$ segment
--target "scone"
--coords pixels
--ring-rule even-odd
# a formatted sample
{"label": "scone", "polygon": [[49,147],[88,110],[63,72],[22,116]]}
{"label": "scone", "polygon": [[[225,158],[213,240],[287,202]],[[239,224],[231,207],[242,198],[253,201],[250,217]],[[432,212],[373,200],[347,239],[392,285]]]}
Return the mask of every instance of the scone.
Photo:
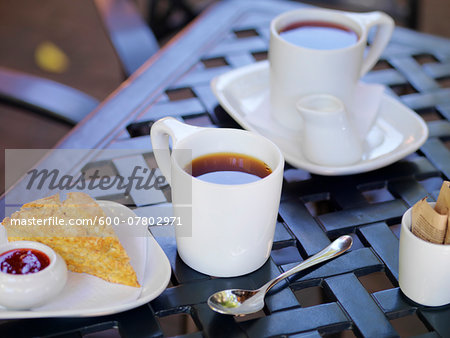
{"label": "scone", "polygon": [[[21,210],[4,219],[2,223],[6,229],[9,241],[28,240],[40,242],[53,248],[65,261],[70,271],[90,274],[111,282],[136,287],[140,286],[137,280],[136,274],[129,261],[129,257],[120,242],[112,227],[103,222],[98,222],[101,218],[105,219],[106,215],[94,199],[84,193],[74,192],[67,194],[67,199],[61,202],[58,194],[31,202],[22,206]],[[64,225],[54,224],[58,222],[64,222]],[[69,221],[78,224],[69,225]]]}

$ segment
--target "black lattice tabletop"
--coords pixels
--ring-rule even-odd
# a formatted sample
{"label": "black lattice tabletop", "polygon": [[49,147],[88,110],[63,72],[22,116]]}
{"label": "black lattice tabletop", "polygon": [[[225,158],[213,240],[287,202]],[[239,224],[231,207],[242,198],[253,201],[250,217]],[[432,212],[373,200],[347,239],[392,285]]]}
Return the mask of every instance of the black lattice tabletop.
{"label": "black lattice tabletop", "polygon": [[[129,311],[104,317],[15,320],[0,321],[0,336],[123,337],[175,336],[192,337],[255,337],[278,336],[303,337],[390,337],[397,336],[450,337],[450,307],[428,308],[413,303],[403,296],[398,286],[398,247],[401,215],[414,203],[425,196],[435,199],[443,181],[450,178],[450,40],[397,28],[387,49],[374,69],[364,77],[364,81],[385,84],[388,92],[426,119],[430,134],[428,140],[418,151],[391,165],[375,171],[353,175],[328,177],[316,175],[288,166],[285,171],[282,198],[271,257],[263,267],[254,273],[236,278],[213,278],[190,269],[178,258],[173,237],[158,234],[158,229],[152,229],[156,238],[168,257],[172,268],[171,282],[166,290],[152,302]],[[149,62],[111,96],[97,112],[80,125],[60,144],[60,148],[90,148],[89,157],[74,157],[64,165],[67,171],[96,170],[126,175],[131,166],[137,163],[145,167],[155,167],[149,136],[152,122],[164,116],[173,116],[187,123],[202,126],[239,127],[218,104],[210,88],[210,80],[217,75],[267,58],[270,19],[279,13],[301,6],[297,3],[274,1],[252,2],[230,1],[220,3],[208,11]],[[207,307],[206,300],[213,292],[227,288],[255,288],[276,275],[317,252],[341,234],[350,234],[355,241],[352,250],[334,260],[296,275],[269,292],[264,310],[250,316],[237,318],[216,314]],[[93,192],[94,197],[122,202],[132,208],[139,215],[149,215],[160,209],[170,214],[170,192],[167,188],[162,194],[150,194],[140,191],[132,191],[128,194],[101,191]],[[126,155],[111,157],[99,153],[100,149],[128,149]]]}

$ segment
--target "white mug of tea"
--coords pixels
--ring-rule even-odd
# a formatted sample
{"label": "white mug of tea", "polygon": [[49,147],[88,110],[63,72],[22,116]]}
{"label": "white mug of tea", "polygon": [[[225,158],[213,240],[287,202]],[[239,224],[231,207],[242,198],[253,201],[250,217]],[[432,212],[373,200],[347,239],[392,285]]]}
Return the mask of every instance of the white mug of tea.
{"label": "white mug of tea", "polygon": [[[272,20],[270,27],[269,61],[270,65],[270,95],[272,116],[278,123],[287,128],[297,130],[302,129],[302,120],[295,108],[295,104],[302,96],[312,94],[331,94],[342,100],[347,107],[351,104],[355,88],[360,78],[374,66],[390,39],[394,26],[392,18],[383,12],[353,13],[327,9],[300,9],[283,13]],[[377,27],[377,31],[371,45],[366,52],[368,33],[372,27]]]}
{"label": "white mug of tea", "polygon": [[[151,140],[157,164],[171,186],[174,215],[179,221],[175,226],[177,249],[182,260],[193,269],[206,274],[219,277],[231,277],[250,273],[263,265],[270,255],[280,199],[283,176],[284,158],[278,147],[263,136],[247,131],[235,129],[194,127],[180,122],[173,118],[164,118],[154,123],[151,129]],[[172,149],[169,151],[169,135],[172,140]]]}

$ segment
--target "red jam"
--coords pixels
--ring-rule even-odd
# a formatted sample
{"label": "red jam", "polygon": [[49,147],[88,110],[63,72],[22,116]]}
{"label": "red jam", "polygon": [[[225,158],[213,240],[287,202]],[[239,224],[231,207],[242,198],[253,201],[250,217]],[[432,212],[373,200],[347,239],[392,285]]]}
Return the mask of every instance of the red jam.
{"label": "red jam", "polygon": [[50,264],[50,260],[48,256],[44,253],[38,250],[27,248],[18,248],[20,249],[15,249],[5,252],[0,255],[0,271],[4,273],[15,274],[26,274],[39,272],[45,268]]}

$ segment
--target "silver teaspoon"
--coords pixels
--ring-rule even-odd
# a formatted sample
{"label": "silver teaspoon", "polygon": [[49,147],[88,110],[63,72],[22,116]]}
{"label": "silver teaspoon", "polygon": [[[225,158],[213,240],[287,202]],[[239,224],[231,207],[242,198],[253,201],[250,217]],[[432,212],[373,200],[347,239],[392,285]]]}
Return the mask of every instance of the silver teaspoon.
{"label": "silver teaspoon", "polygon": [[208,304],[211,309],[219,313],[233,315],[243,315],[253,313],[261,310],[264,306],[264,298],[266,293],[275,285],[282,280],[298,272],[315,265],[333,258],[341,254],[351,248],[353,241],[350,236],[344,235],[337,239],[321,251],[294,267],[268,282],[258,289],[254,290],[230,289],[217,292],[212,295],[208,298]]}

